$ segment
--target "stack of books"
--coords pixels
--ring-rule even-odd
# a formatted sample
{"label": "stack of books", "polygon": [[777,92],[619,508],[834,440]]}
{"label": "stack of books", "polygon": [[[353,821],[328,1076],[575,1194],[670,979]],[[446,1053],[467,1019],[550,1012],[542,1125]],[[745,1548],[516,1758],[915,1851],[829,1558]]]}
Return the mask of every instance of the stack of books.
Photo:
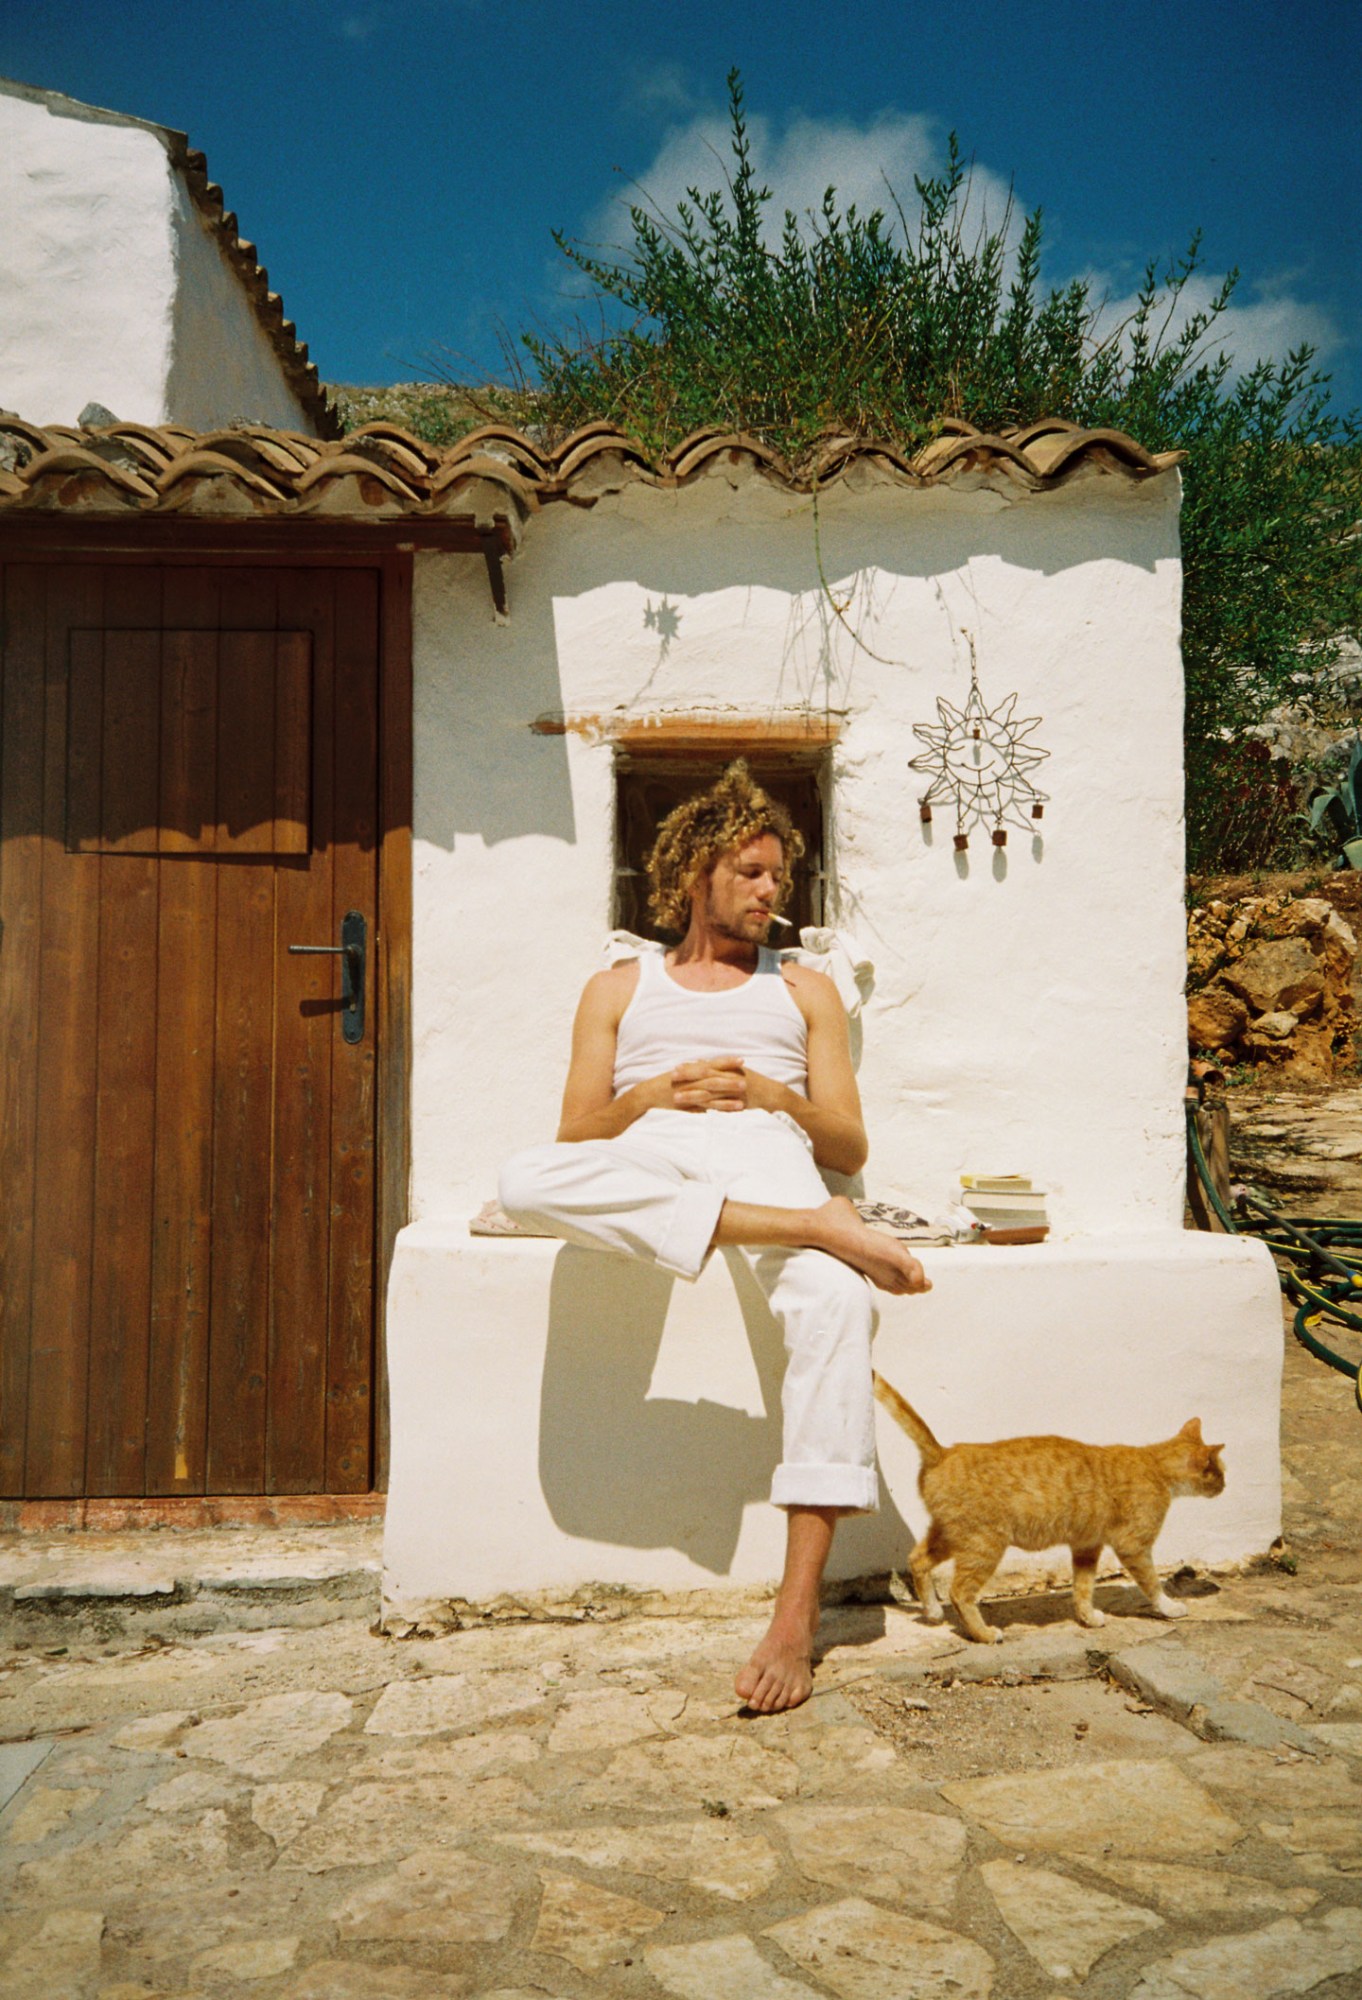
{"label": "stack of books", "polygon": [[985,1175],[961,1174],[961,1202],[975,1217],[984,1240],[996,1244],[1020,1244],[1041,1242],[1047,1237],[1049,1229],[1045,1190],[1034,1186],[1030,1178],[1023,1175]]}

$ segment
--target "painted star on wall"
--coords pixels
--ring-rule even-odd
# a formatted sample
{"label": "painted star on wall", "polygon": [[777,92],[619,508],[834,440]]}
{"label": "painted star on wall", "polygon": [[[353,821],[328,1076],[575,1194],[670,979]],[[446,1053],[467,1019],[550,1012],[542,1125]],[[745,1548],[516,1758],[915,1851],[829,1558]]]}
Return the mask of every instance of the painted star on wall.
{"label": "painted star on wall", "polygon": [[932,782],[920,800],[921,820],[930,823],[933,805],[954,801],[956,813],[955,847],[966,848],[970,829],[978,825],[991,827],[993,845],[1005,846],[1008,822],[1024,831],[1041,818],[1048,795],[1038,790],[1027,775],[1051,754],[1027,740],[1043,718],[1013,719],[1018,696],[1011,695],[995,710],[986,709],[980,692],[973,639],[965,633],[970,645],[971,681],[967,702],[959,709],[940,696],[937,701],[939,724],[914,725],[914,734],[929,747],[908,766],[931,777]]}

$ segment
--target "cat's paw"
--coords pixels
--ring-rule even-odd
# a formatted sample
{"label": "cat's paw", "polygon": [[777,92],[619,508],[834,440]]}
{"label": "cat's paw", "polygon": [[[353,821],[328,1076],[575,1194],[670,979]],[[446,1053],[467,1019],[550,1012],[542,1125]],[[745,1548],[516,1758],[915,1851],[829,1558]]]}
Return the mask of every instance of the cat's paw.
{"label": "cat's paw", "polygon": [[1080,1624],[1087,1628],[1102,1628],[1107,1622],[1106,1614],[1096,1607],[1090,1607],[1087,1611],[1077,1613]]}
{"label": "cat's paw", "polygon": [[1165,1593],[1161,1592],[1154,1602],[1154,1610],[1159,1617],[1167,1619],[1179,1619],[1188,1616],[1188,1606]]}

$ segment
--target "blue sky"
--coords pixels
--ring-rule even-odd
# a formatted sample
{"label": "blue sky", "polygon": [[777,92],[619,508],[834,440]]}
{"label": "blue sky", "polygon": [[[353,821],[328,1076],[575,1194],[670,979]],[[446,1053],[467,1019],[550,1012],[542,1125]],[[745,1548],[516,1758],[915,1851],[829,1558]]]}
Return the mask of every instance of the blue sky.
{"label": "blue sky", "polygon": [[1344,405],[1362,404],[1362,3],[1358,0],[955,0],[951,6],[670,0],[218,0],[0,0],[0,73],[188,131],[258,249],[325,378],[374,383],[413,378],[441,347],[470,379],[498,370],[498,334],[572,311],[549,230],[620,244],[628,232],[617,202],[639,183],[667,207],[695,176],[713,186],[724,129],[725,72],[743,71],[758,165],[781,203],[804,209],[829,181],[863,201],[881,198],[885,173],[906,198],[914,173],[938,167],[951,128],[974,161],[978,195],[995,204],[1011,180],[1020,204],[1046,210],[1048,280],[1088,274],[1116,308],[1131,293],[1147,257],[1175,255],[1202,228],[1208,289],[1232,265],[1244,273],[1229,334],[1241,362],[1312,339]]}

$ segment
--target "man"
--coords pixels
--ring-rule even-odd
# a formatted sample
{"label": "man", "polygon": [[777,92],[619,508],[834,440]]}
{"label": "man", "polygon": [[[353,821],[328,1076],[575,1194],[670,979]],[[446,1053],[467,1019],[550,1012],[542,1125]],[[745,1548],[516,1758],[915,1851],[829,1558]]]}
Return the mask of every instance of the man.
{"label": "man", "polygon": [[849,1200],[829,1197],[818,1167],[852,1175],[865,1163],[867,1144],[842,1005],[831,980],[809,968],[780,961],[764,943],[803,846],[785,810],[759,787],[739,761],[708,791],[678,806],[663,822],[647,862],[651,912],[660,929],[685,932],[678,947],[600,972],[587,983],[576,1017],[557,1143],[518,1154],[503,1170],[500,1199],[510,1215],[577,1243],[633,1255],[693,1280],[715,1246],[742,1250],[784,1331],[783,1452],[770,1497],[788,1513],[786,1563],[770,1626],[734,1685],[749,1707],[767,1713],[796,1706],[810,1696],[820,1585],[838,1516],[877,1505],[870,1357],[874,1312],[866,1281],[894,1294],[930,1289],[920,1265],[898,1241],[868,1229]]}

